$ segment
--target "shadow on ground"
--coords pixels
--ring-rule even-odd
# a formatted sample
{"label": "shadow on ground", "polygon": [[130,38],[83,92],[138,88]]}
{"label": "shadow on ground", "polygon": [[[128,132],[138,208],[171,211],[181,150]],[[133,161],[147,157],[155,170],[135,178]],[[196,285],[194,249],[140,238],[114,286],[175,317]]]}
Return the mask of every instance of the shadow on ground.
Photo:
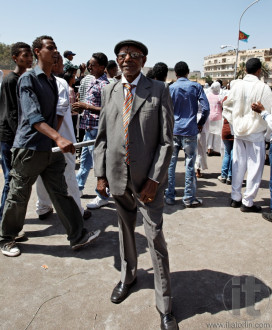
{"label": "shadow on ground", "polygon": [[[66,232],[59,219],[56,213],[52,214],[48,219],[42,221],[36,218],[32,219],[26,219],[26,224],[29,225],[46,224],[48,226],[39,230],[27,231],[26,235],[29,239],[25,244],[20,244],[19,242],[22,253],[48,255],[56,257],[64,258],[68,257],[79,258],[88,260],[93,259],[100,259],[110,257],[114,257],[114,267],[120,271],[119,238],[118,231],[110,230],[107,228],[111,226],[118,227],[117,215],[114,207],[114,203],[110,203],[109,207],[98,210],[92,212],[92,216],[89,220],[85,221],[85,227],[89,230],[101,229],[101,234],[95,242],[83,249],[78,251],[74,251],[69,247],[69,243],[67,240],[67,245],[47,245],[43,244],[45,238],[47,239],[59,235],[65,235]],[[135,231],[135,237],[137,244],[137,250],[138,256],[146,252],[148,244],[145,236]],[[137,222],[136,226],[142,226],[142,216],[138,212]],[[34,244],[31,242],[33,238],[41,238],[41,244]]]}
{"label": "shadow on ground", "polygon": [[[183,271],[171,273],[172,291],[174,295],[173,300],[173,312],[178,322],[192,317],[198,314],[208,313],[215,314],[225,310],[229,311],[231,315],[235,317],[239,315],[241,309],[245,308],[248,318],[252,319],[258,316],[260,308],[260,313],[265,311],[266,307],[268,307],[269,301],[261,307],[253,306],[264,299],[269,298],[272,292],[270,287],[256,277],[247,275],[235,276],[230,274],[213,271],[206,269],[197,271]],[[138,280],[131,293],[139,291],[146,288],[153,289],[154,285],[153,273],[150,270],[138,269]],[[243,318],[247,317],[243,314]]]}

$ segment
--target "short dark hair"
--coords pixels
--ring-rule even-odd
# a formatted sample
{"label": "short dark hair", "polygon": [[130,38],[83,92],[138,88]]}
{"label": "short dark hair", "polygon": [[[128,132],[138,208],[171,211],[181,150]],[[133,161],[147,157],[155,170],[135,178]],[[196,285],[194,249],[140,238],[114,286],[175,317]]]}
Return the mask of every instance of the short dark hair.
{"label": "short dark hair", "polygon": [[50,36],[45,35],[38,37],[33,41],[32,46],[32,50],[35,57],[37,60],[37,56],[34,51],[35,48],[41,49],[43,45],[42,41],[46,39],[48,39],[54,41],[52,37]]}
{"label": "short dark hair", "polygon": [[153,70],[151,67],[146,74],[146,77],[149,78],[154,79],[154,75]]}
{"label": "short dark hair", "polygon": [[94,53],[93,52],[92,57],[96,59],[99,65],[104,66],[106,68],[108,64],[108,60],[107,56],[103,53],[97,52],[99,53]]}
{"label": "short dark hair", "polygon": [[223,81],[221,79],[217,79],[219,80],[215,80],[220,83],[222,89],[223,85]]}
{"label": "short dark hair", "polygon": [[63,76],[63,80],[64,78],[67,82],[69,86],[69,84],[71,79],[72,79],[75,72],[71,71],[66,72]]}
{"label": "short dark hair", "polygon": [[261,59],[256,58],[253,58],[249,59],[246,63],[246,70],[248,74],[253,74],[257,72],[262,66],[262,64],[260,60]]}
{"label": "short dark hair", "polygon": [[117,63],[113,60],[109,60],[106,68],[108,70],[110,70],[117,67]]}
{"label": "short dark hair", "polygon": [[182,77],[186,76],[189,72],[189,68],[187,64],[188,63],[186,63],[182,61],[181,61],[177,63],[176,64],[174,68],[174,70],[177,76]]}
{"label": "short dark hair", "polygon": [[11,49],[11,56],[18,56],[21,51],[22,48],[25,48],[30,50],[31,52],[31,48],[30,45],[27,44],[23,42],[19,42],[12,44]]}
{"label": "short dark hair", "polygon": [[165,63],[161,62],[159,62],[155,64],[153,68],[153,72],[154,78],[160,81],[165,81],[166,78],[168,73],[168,67]]}

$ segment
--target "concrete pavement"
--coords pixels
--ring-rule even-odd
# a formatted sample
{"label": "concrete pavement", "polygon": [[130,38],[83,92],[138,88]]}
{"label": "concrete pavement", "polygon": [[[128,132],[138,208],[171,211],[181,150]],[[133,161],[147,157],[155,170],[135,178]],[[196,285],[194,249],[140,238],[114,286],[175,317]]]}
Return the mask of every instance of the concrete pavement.
{"label": "concrete pavement", "polygon": [[[23,254],[16,258],[7,258],[0,253],[0,329],[90,329],[125,330],[160,329],[160,321],[155,305],[152,264],[147,245],[140,215],[137,222],[136,235],[138,254],[138,282],[128,298],[120,305],[113,305],[109,299],[113,288],[119,280],[120,260],[119,255],[117,218],[113,201],[106,207],[93,211],[93,217],[85,223],[88,229],[101,229],[102,233],[100,237],[92,246],[74,253],[70,248],[63,228],[55,213],[45,221],[40,221],[35,212],[36,193],[34,187],[28,209],[24,228],[30,240],[18,244]],[[203,198],[203,207],[194,209],[184,209],[181,202],[184,184],[184,159],[181,151],[177,169],[177,203],[173,206],[165,205],[164,222],[164,231],[169,250],[173,293],[173,311],[179,323],[180,329],[237,328],[272,328],[272,305],[270,298],[272,283],[271,266],[272,224],[262,219],[261,214],[249,214],[229,207],[231,187],[221,183],[216,179],[220,173],[221,157],[208,157],[209,170],[203,171],[203,178],[198,180],[198,197]],[[262,184],[255,202],[269,211],[269,166],[265,166]],[[90,198],[94,197],[95,180],[91,171],[82,201],[84,207]],[[4,185],[1,174],[0,188]],[[47,271],[40,266],[47,265]]]}

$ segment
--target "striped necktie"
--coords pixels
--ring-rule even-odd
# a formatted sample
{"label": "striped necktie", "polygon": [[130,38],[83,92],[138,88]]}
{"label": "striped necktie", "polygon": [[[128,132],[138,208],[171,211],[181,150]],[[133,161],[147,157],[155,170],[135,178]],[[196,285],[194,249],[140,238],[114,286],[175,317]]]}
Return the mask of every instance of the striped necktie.
{"label": "striped necktie", "polygon": [[135,86],[127,83],[123,85],[125,87],[127,91],[126,96],[124,103],[123,110],[123,122],[125,138],[126,157],[125,158],[126,163],[129,165],[129,146],[128,127],[130,117],[130,113],[132,108],[132,103],[133,99],[132,90]]}

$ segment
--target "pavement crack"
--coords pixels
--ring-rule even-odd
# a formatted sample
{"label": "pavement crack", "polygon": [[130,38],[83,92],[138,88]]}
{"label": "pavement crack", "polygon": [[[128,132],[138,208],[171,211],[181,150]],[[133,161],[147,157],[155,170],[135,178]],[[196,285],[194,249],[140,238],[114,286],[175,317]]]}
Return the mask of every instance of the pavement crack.
{"label": "pavement crack", "polygon": [[78,272],[80,273],[72,274],[68,276],[56,283],[57,285],[62,282],[69,278],[71,278],[71,277],[83,274],[87,274],[89,272]]}
{"label": "pavement crack", "polygon": [[62,294],[54,296],[46,300],[40,305],[30,321],[24,330],[27,330],[35,318],[39,311],[42,307],[44,305],[48,302],[54,299],[62,296],[70,292],[70,290]]}

